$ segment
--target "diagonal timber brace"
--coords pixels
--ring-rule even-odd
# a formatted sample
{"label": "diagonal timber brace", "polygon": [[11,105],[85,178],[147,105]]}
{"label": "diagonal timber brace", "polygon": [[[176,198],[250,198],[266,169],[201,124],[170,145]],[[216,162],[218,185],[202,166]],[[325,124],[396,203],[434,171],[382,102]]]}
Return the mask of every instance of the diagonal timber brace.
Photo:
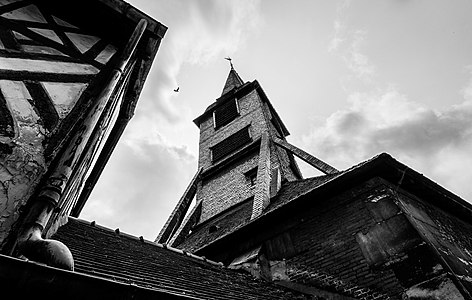
{"label": "diagonal timber brace", "polygon": [[196,174],[195,174],[187,188],[173,211],[162,229],[154,242],[163,243],[167,243],[167,242],[177,230],[181,225],[193,199],[196,193],[198,180],[203,169],[201,167]]}
{"label": "diagonal timber brace", "polygon": [[284,140],[274,137],[273,140],[275,144],[289,151],[301,159],[314,167],[320,171],[326,174],[332,174],[340,172],[333,167],[306,152]]}

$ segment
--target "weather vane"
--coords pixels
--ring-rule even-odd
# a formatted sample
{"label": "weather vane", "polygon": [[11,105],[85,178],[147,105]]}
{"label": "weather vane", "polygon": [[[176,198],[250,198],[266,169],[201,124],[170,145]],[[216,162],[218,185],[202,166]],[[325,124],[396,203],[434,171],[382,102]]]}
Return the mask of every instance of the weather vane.
{"label": "weather vane", "polygon": [[231,69],[235,69],[233,68],[232,59],[229,57],[224,58],[230,62]]}

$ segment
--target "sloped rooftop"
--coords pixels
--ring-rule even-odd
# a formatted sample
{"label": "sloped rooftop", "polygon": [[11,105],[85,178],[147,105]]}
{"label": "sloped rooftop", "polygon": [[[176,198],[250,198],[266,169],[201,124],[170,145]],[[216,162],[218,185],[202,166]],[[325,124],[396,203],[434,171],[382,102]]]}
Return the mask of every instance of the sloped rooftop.
{"label": "sloped rooftop", "polygon": [[75,272],[133,285],[137,287],[192,297],[198,299],[310,299],[302,294],[295,293],[285,288],[254,278],[249,274],[243,273],[228,269],[219,264],[176,249],[172,249],[146,240],[121,233],[75,218],[69,218],[69,222],[60,228],[53,238],[66,244],[73,254],[75,263]]}
{"label": "sloped rooftop", "polygon": [[[193,231],[178,247],[192,252],[197,250],[210,242],[227,234],[243,226],[249,222],[252,212],[252,198],[236,205],[229,209],[198,225]],[[341,172],[338,174],[325,175],[289,182],[285,182],[276,197],[274,197],[268,207],[264,210],[263,215],[270,213],[273,210],[284,205],[289,202],[310,191],[341,174]],[[216,230],[210,230],[211,226]]]}
{"label": "sloped rooftop", "polygon": [[193,231],[182,243],[177,246],[180,248],[192,252],[216,239],[225,235],[226,234],[231,232],[249,222],[252,213],[253,201],[252,196],[251,198],[233,206],[233,207],[196,226]]}

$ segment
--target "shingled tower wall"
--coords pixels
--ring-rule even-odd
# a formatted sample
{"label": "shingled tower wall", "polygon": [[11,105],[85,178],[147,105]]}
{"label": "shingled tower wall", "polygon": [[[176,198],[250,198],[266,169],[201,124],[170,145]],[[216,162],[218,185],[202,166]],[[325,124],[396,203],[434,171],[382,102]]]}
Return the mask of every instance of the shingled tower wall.
{"label": "shingled tower wall", "polygon": [[[268,190],[271,182],[271,173],[279,171],[281,179],[291,181],[301,177],[293,157],[289,157],[286,151],[278,148],[268,139],[266,144],[268,148],[263,150],[262,135],[273,136],[284,138],[288,133],[268,101],[264,93],[256,81],[249,83],[243,83],[236,71],[231,69],[222,94],[195,122],[200,127],[199,156],[199,169],[203,167],[202,179],[199,184],[196,195],[197,203],[201,200],[202,208],[200,223],[218,214],[236,204],[253,197],[258,201],[268,202]],[[258,211],[268,203],[254,203],[254,209]],[[260,191],[267,196],[256,195]]]}

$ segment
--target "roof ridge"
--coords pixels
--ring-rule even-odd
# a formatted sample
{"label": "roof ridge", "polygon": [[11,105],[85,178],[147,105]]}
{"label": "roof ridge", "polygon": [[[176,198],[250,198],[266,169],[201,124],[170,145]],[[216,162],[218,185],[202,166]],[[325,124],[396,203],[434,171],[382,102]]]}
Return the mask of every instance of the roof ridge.
{"label": "roof ridge", "polygon": [[70,216],[68,218],[77,222],[94,227],[107,231],[115,233],[130,239],[140,241],[143,243],[147,244],[168,250],[185,256],[217,266],[224,267],[226,268],[222,262],[218,262],[208,259],[203,256],[199,256],[185,250],[178,249],[170,246],[166,244],[157,243],[146,239],[142,236],[138,237],[131,234],[119,231],[119,228],[114,230],[108,227],[98,224],[94,221],[90,221]]}

